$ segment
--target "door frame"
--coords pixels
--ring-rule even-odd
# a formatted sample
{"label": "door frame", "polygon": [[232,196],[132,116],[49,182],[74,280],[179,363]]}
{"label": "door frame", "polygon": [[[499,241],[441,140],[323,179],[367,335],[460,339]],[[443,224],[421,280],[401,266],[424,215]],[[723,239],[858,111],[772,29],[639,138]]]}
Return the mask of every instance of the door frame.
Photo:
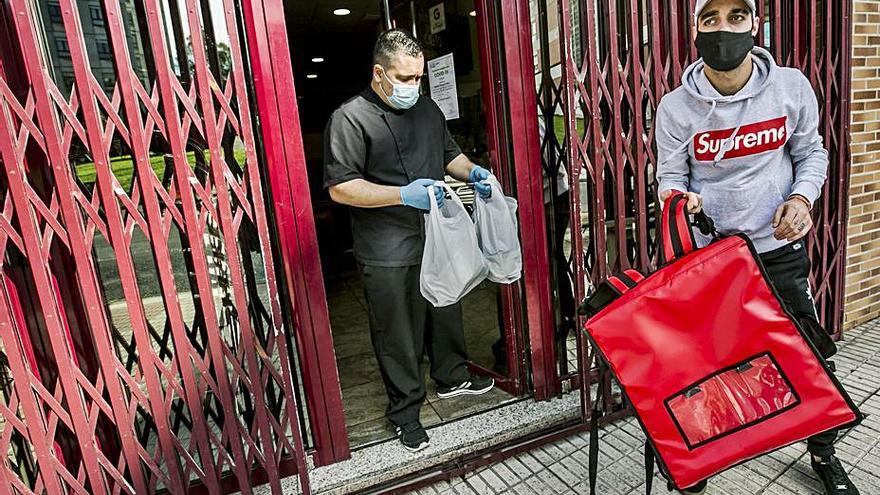
{"label": "door frame", "polygon": [[[281,263],[290,295],[291,323],[296,329],[298,354],[317,466],[327,465],[350,457],[328,308],[310,196],[289,44],[281,0],[245,0],[248,37],[254,48],[250,53],[257,106],[261,117],[266,152],[267,176],[270,182]],[[532,52],[530,29],[521,29],[520,22],[529,27],[528,2],[475,0],[483,88],[490,88],[484,99],[491,161],[501,180],[515,183],[518,198],[523,259],[523,281],[503,288],[504,317],[510,377],[498,377],[500,387],[517,396],[528,390],[529,377],[536,400],[546,400],[560,392],[556,361],[545,220],[543,206],[543,183],[536,113],[537,103],[531,68]]]}
{"label": "door frame", "polygon": [[[486,130],[492,171],[507,188],[515,191],[519,204],[520,229],[523,258],[523,280],[501,288],[502,312],[508,361],[508,376],[503,376],[471,362],[471,369],[494,377],[498,387],[514,395],[521,395],[531,387],[537,400],[546,400],[562,392],[558,369],[550,281],[549,258],[543,197],[543,175],[537,119],[537,95],[533,88],[532,49],[528,1],[475,0],[475,5]],[[390,9],[411,8],[410,0],[396,0]]]}
{"label": "door frame", "polygon": [[314,462],[316,467],[348,459],[350,452],[327,304],[307,174],[284,8],[281,0],[244,0],[246,34],[251,48],[249,55],[254,77],[253,86],[265,145],[267,177],[270,185],[278,250],[286,288],[287,325],[295,329],[296,341],[295,351],[299,360],[305,407],[314,449]]}
{"label": "door frame", "polygon": [[502,295],[505,311],[505,332],[510,365],[509,372],[518,396],[527,388],[526,382],[530,379],[535,400],[546,400],[561,392],[556,363],[555,333],[551,297],[549,259],[543,198],[543,180],[537,117],[537,104],[532,66],[532,46],[527,0],[507,1],[475,0],[484,95],[483,103],[492,165],[501,182],[516,189],[523,261],[523,278],[516,286],[504,286]]}

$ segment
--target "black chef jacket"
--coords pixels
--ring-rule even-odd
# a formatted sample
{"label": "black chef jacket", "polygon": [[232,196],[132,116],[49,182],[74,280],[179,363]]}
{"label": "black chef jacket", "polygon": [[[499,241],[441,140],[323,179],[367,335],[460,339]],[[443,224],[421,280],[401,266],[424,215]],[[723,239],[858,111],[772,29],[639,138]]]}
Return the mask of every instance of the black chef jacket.
{"label": "black chef jacket", "polygon": [[[362,179],[381,185],[404,186],[417,179],[426,178],[440,180],[444,178],[446,166],[462,152],[449,133],[443,113],[431,98],[423,95],[412,108],[403,111],[393,110],[369,87],[363,92],[344,103],[332,114],[324,134],[324,187],[328,188],[354,179]],[[424,222],[422,212],[407,206],[392,206],[380,208],[351,208],[355,258],[362,264],[389,267],[413,266],[420,263],[424,245]]]}

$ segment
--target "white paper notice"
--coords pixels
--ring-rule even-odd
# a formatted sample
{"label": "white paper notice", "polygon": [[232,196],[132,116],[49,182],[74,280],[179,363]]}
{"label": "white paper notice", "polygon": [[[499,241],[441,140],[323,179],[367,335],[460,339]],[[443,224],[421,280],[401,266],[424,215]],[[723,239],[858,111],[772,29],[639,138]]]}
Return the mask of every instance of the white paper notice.
{"label": "white paper notice", "polygon": [[451,53],[428,61],[429,85],[431,96],[443,112],[447,120],[450,120],[459,118],[459,109],[453,55]]}

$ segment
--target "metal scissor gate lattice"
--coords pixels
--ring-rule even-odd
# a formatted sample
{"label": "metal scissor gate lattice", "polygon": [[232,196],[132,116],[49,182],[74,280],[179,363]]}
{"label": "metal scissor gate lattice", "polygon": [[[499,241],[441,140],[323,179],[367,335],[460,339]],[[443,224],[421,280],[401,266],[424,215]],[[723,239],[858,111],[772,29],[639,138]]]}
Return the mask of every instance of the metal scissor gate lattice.
{"label": "metal scissor gate lattice", "polygon": [[3,254],[0,326],[2,393],[0,404],[0,451],[5,452],[0,473],[0,493],[184,493],[195,485],[212,494],[235,488],[249,494],[251,483],[267,480],[278,494],[285,459],[304,471],[304,458],[287,331],[282,317],[261,168],[260,136],[255,121],[245,17],[252,2],[233,0],[9,0],[0,5],[0,250]]}

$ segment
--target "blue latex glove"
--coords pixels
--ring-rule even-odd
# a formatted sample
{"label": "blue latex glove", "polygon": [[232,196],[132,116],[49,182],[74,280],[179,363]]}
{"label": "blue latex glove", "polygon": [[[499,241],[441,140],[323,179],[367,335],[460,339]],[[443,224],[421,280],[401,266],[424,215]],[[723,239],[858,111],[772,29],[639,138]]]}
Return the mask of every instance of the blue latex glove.
{"label": "blue latex glove", "polygon": [[[431,211],[430,195],[431,187],[436,182],[432,179],[417,179],[408,185],[400,188],[400,197],[403,205],[426,211]],[[442,208],[445,202],[445,192],[443,188],[432,188],[437,201],[438,207]]]}
{"label": "blue latex glove", "polygon": [[490,171],[476,164],[470,171],[469,182],[473,183],[475,189],[480,196],[485,199],[491,197],[491,187],[488,183],[484,182],[491,175]]}

